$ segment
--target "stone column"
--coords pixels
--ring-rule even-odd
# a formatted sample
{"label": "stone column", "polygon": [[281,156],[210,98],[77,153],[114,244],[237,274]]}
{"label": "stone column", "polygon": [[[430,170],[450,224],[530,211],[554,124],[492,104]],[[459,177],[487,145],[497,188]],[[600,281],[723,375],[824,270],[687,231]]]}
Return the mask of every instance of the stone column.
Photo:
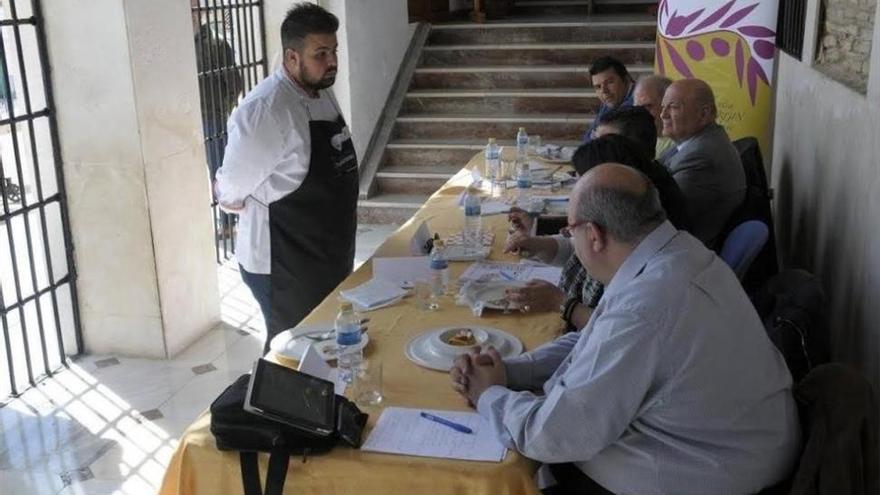
{"label": "stone column", "polygon": [[43,4],[73,238],[85,351],[160,358],[173,356],[217,323],[220,315],[207,168],[203,149],[193,33],[188,0],[68,0]]}

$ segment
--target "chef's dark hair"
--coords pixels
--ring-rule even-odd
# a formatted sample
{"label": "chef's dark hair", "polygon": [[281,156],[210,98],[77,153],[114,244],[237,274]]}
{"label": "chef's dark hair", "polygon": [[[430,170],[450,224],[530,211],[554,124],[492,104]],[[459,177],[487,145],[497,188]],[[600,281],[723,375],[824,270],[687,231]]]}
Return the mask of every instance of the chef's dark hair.
{"label": "chef's dark hair", "polygon": [[281,25],[281,38],[283,49],[301,50],[304,38],[310,34],[334,34],[340,25],[337,17],[323,8],[313,3],[303,2],[294,5],[287,13]]}

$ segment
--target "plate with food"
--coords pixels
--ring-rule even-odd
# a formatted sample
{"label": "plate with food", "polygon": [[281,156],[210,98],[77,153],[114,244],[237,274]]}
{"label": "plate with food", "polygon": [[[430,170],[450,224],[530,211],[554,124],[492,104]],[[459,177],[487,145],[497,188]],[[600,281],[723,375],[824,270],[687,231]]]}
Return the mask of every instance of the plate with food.
{"label": "plate with food", "polygon": [[519,339],[502,330],[483,326],[460,326],[444,327],[426,331],[412,338],[405,347],[405,356],[416,364],[431,369],[441,371],[448,371],[452,366],[454,360],[458,355],[469,352],[477,347],[494,346],[503,357],[510,357],[518,355],[523,352],[523,346]]}
{"label": "plate with food", "polygon": [[466,297],[473,305],[481,303],[484,308],[500,310],[514,310],[519,308],[518,304],[508,299],[507,292],[509,289],[518,288],[525,286],[525,282],[513,281],[503,281],[497,280],[480,283],[474,283],[466,289]]}
{"label": "plate with food", "polygon": [[[326,361],[335,360],[338,349],[336,345],[333,323],[305,325],[283,331],[276,335],[270,342],[270,349],[282,357],[298,361],[302,358],[308,346],[312,345],[321,357]],[[369,342],[369,336],[366,332],[362,331],[359,348],[363,349]]]}

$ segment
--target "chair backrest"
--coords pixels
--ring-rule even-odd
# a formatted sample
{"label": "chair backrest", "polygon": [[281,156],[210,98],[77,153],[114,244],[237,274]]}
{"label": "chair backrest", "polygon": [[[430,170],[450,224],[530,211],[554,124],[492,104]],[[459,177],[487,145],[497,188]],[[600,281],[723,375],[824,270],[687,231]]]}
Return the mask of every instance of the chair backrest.
{"label": "chair backrest", "polygon": [[749,220],[735,227],[727,237],[723,245],[720,256],[733,270],[741,281],[752,262],[765,245],[769,235],[769,229],[764,222],[757,220]]}

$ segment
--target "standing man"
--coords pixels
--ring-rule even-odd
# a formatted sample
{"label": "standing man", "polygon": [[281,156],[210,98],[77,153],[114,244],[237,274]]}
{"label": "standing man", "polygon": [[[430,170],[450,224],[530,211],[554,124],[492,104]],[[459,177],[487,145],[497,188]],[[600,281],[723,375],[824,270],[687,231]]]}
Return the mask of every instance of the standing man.
{"label": "standing man", "polygon": [[266,352],[272,338],[282,330],[295,326],[351,272],[353,264],[358,186],[358,165],[349,131],[329,87],[334,83],[337,72],[337,17],[315,4],[299,3],[288,12],[281,27],[284,66],[251,90],[229,119],[229,139],[223,164],[217,174],[216,191],[222,207],[240,213],[236,253],[243,279],[260,305],[267,327]]}
{"label": "standing man", "polygon": [[583,136],[583,142],[587,143],[595,137],[593,134],[601,118],[606,112],[618,108],[632,106],[633,102],[633,96],[634,82],[623,63],[613,57],[605,56],[596,60],[589,69],[592,84],[600,101],[600,106],[595,118]]}
{"label": "standing man", "polygon": [[675,145],[674,141],[670,138],[663,135],[663,123],[660,117],[663,97],[667,89],[672,83],[671,79],[664,76],[656,75],[650,75],[639,78],[636,84],[633,93],[633,105],[643,107],[654,117],[657,134],[657,138],[655,148],[655,158],[659,159],[663,154]]}

